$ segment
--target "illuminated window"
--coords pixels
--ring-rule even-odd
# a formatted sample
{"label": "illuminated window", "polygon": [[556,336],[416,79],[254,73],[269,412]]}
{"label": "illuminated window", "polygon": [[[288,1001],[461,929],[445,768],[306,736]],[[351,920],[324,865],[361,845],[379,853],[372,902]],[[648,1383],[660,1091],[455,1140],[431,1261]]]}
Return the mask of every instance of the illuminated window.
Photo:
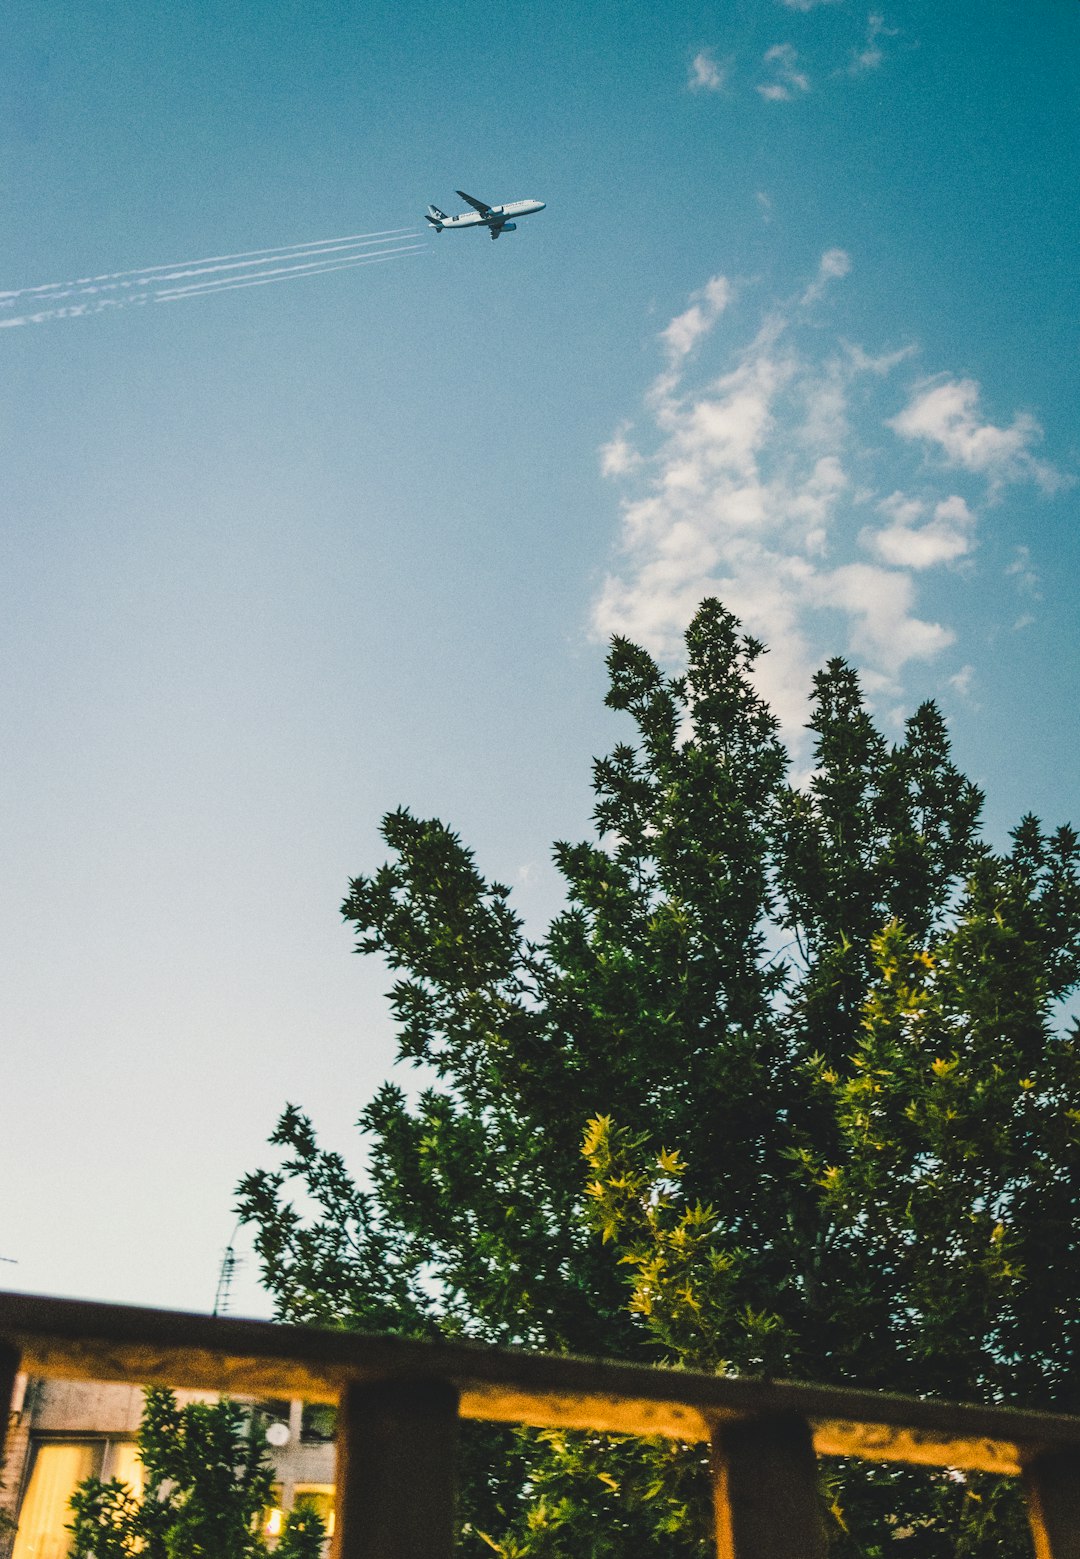
{"label": "illuminated window", "polygon": [[294,1508],[305,1508],[314,1510],[321,1516],[325,1524],[328,1537],[332,1536],[334,1529],[334,1484],[298,1484],[295,1489]]}
{"label": "illuminated window", "polygon": [[133,1494],[140,1497],[145,1485],[144,1470],[138,1454],[138,1447],[135,1441],[112,1441],[109,1446],[102,1475],[106,1479],[116,1479],[126,1484]]}
{"label": "illuminated window", "polygon": [[[293,1509],[308,1509],[316,1511],[323,1519],[328,1537],[333,1535],[334,1525],[334,1486],[330,1484],[298,1484],[294,1491]],[[272,1505],[265,1510],[261,1519],[261,1530],[264,1537],[275,1540],[281,1536],[285,1526],[286,1514],[283,1504],[283,1490],[281,1484],[274,1484],[271,1493]]]}
{"label": "illuminated window", "polygon": [[38,1444],[21,1511],[11,1559],[65,1559],[72,1537],[65,1527],[70,1520],[69,1501],[79,1482],[96,1473],[100,1465],[102,1442]]}
{"label": "illuminated window", "polygon": [[261,1529],[265,1537],[276,1538],[282,1533],[284,1522],[284,1512],[282,1506],[282,1486],[278,1484],[273,1484],[271,1492],[272,1505],[264,1511],[261,1523]]}

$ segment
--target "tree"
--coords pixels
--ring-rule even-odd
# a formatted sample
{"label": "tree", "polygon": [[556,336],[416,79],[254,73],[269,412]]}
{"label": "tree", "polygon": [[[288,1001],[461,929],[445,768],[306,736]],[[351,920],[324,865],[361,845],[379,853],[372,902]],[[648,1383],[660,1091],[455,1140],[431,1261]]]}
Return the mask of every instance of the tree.
{"label": "tree", "polygon": [[[361,952],[381,954],[392,971],[400,1060],[426,1067],[436,1079],[414,1103],[388,1081],[359,1117],[369,1148],[367,1185],[359,1187],[295,1105],[285,1109],[273,1138],[285,1161],[242,1182],[239,1211],[255,1227],[264,1280],[282,1318],[512,1344],[1065,1409],[1076,1408],[1076,1295],[1080,1274],[1080,1041],[1062,1011],[1080,971],[1080,883],[1076,835],[1024,818],[1003,855],[979,838],[982,795],[955,767],[940,710],[924,703],[893,745],[873,725],[853,669],[835,659],[814,679],[815,768],[808,784],[792,786],[775,719],[754,690],[752,668],[763,649],[717,601],[705,601],[687,633],[687,672],[668,678],[640,647],[613,640],[607,703],[634,722],[634,738],[594,765],[596,839],[554,847],[568,902],[539,943],[526,939],[505,887],[482,879],[471,854],[443,824],[398,810],[383,821],[391,862],[352,883],[344,908]],[[467,1438],[462,1551],[506,1556],[704,1554],[707,1494],[697,1449],[475,1428]],[[922,1557],[1027,1553],[1017,1505],[996,1484],[842,1465],[827,1470],[823,1488],[837,1553],[870,1556],[908,1539]]]}
{"label": "tree", "polygon": [[[86,1479],[72,1497],[71,1559],[234,1559],[266,1559],[269,1551],[259,1526],[271,1499],[273,1474],[257,1419],[248,1408],[228,1399],[179,1406],[171,1390],[148,1389],[138,1437],[139,1458],[144,1470],[144,1487],[141,1495],[119,1480]],[[290,1512],[275,1552],[277,1559],[318,1559],[326,1531],[316,1511]]]}
{"label": "tree", "polygon": [[281,1537],[274,1551],[275,1559],[322,1559],[326,1551],[327,1528],[320,1513],[311,1505],[300,1501],[286,1514]]}

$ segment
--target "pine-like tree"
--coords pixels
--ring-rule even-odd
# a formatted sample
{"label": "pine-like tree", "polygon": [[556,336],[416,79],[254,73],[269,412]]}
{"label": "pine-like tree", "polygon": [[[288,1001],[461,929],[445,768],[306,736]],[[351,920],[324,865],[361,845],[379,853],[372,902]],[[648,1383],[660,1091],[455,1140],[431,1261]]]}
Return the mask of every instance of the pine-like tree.
{"label": "pine-like tree", "polygon": [[[793,788],[775,719],[753,689],[752,666],[763,650],[715,600],[704,603],[688,631],[686,674],[667,678],[644,651],[618,638],[611,647],[608,704],[633,720],[634,738],[594,765],[596,839],[554,849],[568,901],[540,943],[529,942],[502,886],[482,879],[470,853],[444,825],[395,811],[383,823],[392,862],[352,883],[344,908],[362,951],[381,954],[396,976],[390,996],[403,1062],[422,1063],[437,1079],[413,1104],[389,1081],[360,1114],[369,1149],[369,1185],[360,1189],[298,1108],[287,1107],[272,1140],[286,1151],[282,1166],[244,1179],[240,1212],[254,1226],[265,1282],[283,1319],[407,1332],[1075,1410],[1080,1240],[1080,1043],[1061,1010],[1080,973],[1080,856],[1070,828],[1049,835],[1027,817],[1002,855],[979,839],[980,793],[954,766],[941,712],[921,705],[894,746],[874,727],[852,669],[837,659],[814,680],[814,774]],[[606,1559],[708,1552],[704,1479],[698,1450],[474,1427],[467,1437],[462,1552]],[[908,1540],[921,1557],[1026,1554],[1024,1525],[1007,1491],[918,1472],[830,1467],[823,1486],[838,1554],[871,1556]],[[317,1211],[296,1211],[293,1184]]]}

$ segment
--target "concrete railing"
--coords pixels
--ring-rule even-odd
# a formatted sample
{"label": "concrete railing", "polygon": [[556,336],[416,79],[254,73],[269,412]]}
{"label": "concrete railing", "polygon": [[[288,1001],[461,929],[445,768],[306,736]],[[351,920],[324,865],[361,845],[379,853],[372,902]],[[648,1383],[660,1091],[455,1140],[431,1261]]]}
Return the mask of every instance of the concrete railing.
{"label": "concrete railing", "polygon": [[718,1554],[724,1559],[815,1559],[824,1553],[815,1465],[817,1453],[1022,1476],[1038,1559],[1080,1559],[1080,1418],[942,1402],[846,1389],[733,1378],[579,1358],[18,1295],[0,1293],[0,1401],[7,1402],[17,1369],[44,1376],[198,1388],[246,1396],[289,1396],[339,1405],[335,1559],[449,1559],[453,1549],[457,1427],[461,1418],[706,1442],[711,1446]]}

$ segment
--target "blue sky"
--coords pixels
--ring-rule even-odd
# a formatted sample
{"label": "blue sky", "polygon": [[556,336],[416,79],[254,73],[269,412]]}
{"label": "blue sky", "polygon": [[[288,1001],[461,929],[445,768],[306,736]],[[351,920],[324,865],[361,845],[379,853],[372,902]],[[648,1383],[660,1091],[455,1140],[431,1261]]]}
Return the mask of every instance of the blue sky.
{"label": "blue sky", "polygon": [[[627,631],[671,661],[695,601],[717,592],[772,646],[763,676],[797,755],[810,673],[831,653],[852,657],[888,730],[925,695],[943,703],[961,764],[986,788],[993,839],[1030,808],[1052,823],[1076,816],[1080,170],[1080,4],[824,0],[516,5],[88,0],[74,8],[14,0],[2,64],[0,348],[3,443],[0,699],[5,1182],[2,1279],[28,1289],[208,1308],[238,1175],[268,1159],[263,1142],[286,1098],[308,1106],[328,1140],[360,1157],[352,1122],[393,1056],[379,969],[353,957],[337,911],[349,877],[379,864],[378,817],[399,802],[453,823],[537,927],[558,903],[549,842],[587,830],[589,762],[621,729],[602,707],[604,635]],[[382,263],[275,279],[172,297],[158,284],[58,296],[65,280],[390,230]],[[490,201],[536,196],[548,207],[505,238],[421,232],[427,202],[455,210],[457,186]],[[248,1269],[237,1307],[261,1305]]]}

